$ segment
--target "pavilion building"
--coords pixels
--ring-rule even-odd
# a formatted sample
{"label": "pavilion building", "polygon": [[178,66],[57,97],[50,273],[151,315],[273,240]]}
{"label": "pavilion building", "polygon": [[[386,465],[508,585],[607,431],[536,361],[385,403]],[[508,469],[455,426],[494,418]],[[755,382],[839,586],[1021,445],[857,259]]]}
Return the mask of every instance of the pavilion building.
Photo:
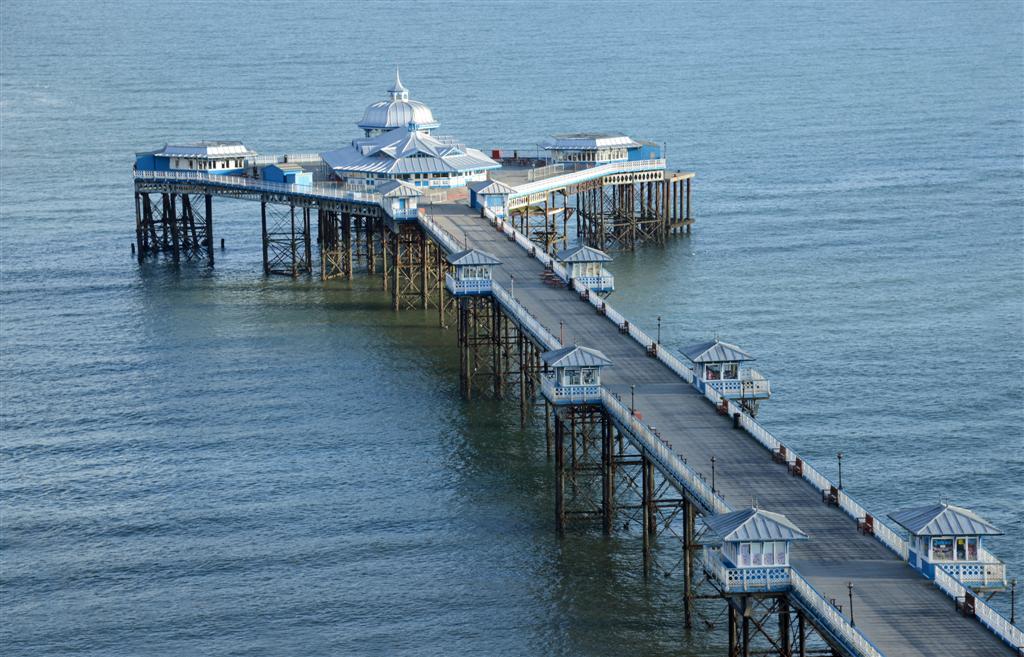
{"label": "pavilion building", "polygon": [[499,168],[500,164],[477,149],[470,148],[450,137],[437,137],[430,132],[440,125],[427,105],[409,98],[409,91],[402,83],[397,71],[388,99],[374,103],[368,107],[358,124],[365,136],[355,140],[347,147],[322,153],[322,158],[342,183],[371,191],[384,182],[396,180],[418,187],[447,188],[466,186],[470,182],[487,180],[487,171]]}

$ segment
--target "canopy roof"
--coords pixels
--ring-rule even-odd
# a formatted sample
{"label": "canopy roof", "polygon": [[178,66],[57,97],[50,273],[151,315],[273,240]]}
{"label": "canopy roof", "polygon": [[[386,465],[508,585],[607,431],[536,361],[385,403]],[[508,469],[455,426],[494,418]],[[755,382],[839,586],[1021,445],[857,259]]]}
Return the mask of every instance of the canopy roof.
{"label": "canopy roof", "polygon": [[713,341],[704,342],[683,348],[680,352],[692,362],[698,363],[739,362],[755,360],[752,356],[735,345],[719,341],[716,337]]}
{"label": "canopy roof", "polygon": [[363,118],[359,121],[358,126],[365,130],[389,130],[399,127],[404,128],[411,123],[420,128],[427,129],[435,128],[439,125],[428,106],[421,102],[409,99],[409,91],[401,82],[399,72],[396,67],[395,80],[388,92],[389,99],[373,103],[365,110]]}
{"label": "canopy roof", "polygon": [[592,150],[608,148],[633,148],[641,145],[627,136],[617,133],[582,132],[575,133],[556,134],[541,144],[543,148],[550,150]]}
{"label": "canopy roof", "polygon": [[469,184],[468,187],[477,194],[482,195],[509,195],[515,191],[512,187],[500,181],[492,179],[481,181],[477,181]]}
{"label": "canopy roof", "polygon": [[212,159],[228,157],[244,157],[256,154],[247,148],[241,141],[200,141],[192,143],[177,145],[166,144],[162,149],[150,153],[157,156],[184,157],[199,159]]}
{"label": "canopy roof", "polygon": [[580,245],[562,251],[556,254],[556,258],[563,263],[580,263],[603,262],[611,262],[613,258],[604,252],[585,245]]}
{"label": "canopy roof", "polygon": [[500,164],[476,149],[468,148],[452,139],[435,137],[423,131],[399,127],[371,138],[355,140],[349,147],[322,153],[323,160],[335,170],[341,172],[360,172],[382,174],[446,173],[499,168]]}
{"label": "canopy roof", "polygon": [[705,520],[705,524],[713,535],[721,542],[790,540],[807,540],[807,535],[783,515],[754,508],[748,508],[728,513],[713,515]]}
{"label": "canopy roof", "polygon": [[422,192],[413,186],[398,180],[390,180],[377,186],[375,190],[385,198],[403,198],[421,196]]}
{"label": "canopy roof", "polygon": [[567,367],[601,367],[611,365],[611,361],[601,352],[594,349],[574,345],[546,352],[541,357],[544,363],[552,367],[562,368]]}
{"label": "canopy roof", "polygon": [[450,264],[457,266],[463,266],[468,265],[475,266],[487,265],[494,266],[502,263],[492,255],[486,252],[474,249],[468,249],[448,256],[447,259]]}
{"label": "canopy roof", "polygon": [[1001,535],[1001,531],[970,510],[949,504],[942,503],[899,511],[888,515],[892,520],[913,534],[919,536],[982,535]]}

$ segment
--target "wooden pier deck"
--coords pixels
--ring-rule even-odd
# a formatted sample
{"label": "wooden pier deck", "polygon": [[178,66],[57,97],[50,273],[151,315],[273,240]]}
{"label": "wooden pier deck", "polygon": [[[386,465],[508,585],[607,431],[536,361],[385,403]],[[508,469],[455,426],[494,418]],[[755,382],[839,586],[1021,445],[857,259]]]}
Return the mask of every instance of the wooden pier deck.
{"label": "wooden pier deck", "polygon": [[673,450],[710,479],[710,457],[716,458],[716,487],[733,507],[747,506],[755,499],[760,507],[785,514],[812,538],[793,547],[792,566],[827,599],[847,600],[847,583],[852,581],[855,625],[887,657],[976,657],[1015,653],[1012,649],[974,620],[957,615],[952,601],[875,539],[857,532],[856,522],[837,508],[824,505],[819,492],[803,479],[788,475],[785,465],[773,462],[768,452],[745,432],[733,429],[731,419],[718,415],[708,401],[659,361],[649,357],[642,346],[619,331],[573,291],[542,283],[543,265],[465,205],[432,205],[429,216],[463,243],[493,254],[503,262],[494,272],[494,281],[509,290],[513,276],[515,297],[556,336],[562,322],[565,340],[600,350],[612,360],[614,366],[603,376],[605,387],[626,397],[635,384],[636,407],[649,425],[655,425]]}

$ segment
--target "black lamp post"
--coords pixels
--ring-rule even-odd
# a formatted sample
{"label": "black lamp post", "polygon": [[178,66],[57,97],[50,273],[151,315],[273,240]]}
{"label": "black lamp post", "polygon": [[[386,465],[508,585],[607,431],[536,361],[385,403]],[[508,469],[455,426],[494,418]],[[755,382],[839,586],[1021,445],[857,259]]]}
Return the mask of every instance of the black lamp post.
{"label": "black lamp post", "polygon": [[711,458],[712,474],[712,492],[714,493],[716,489],[715,484],[715,477],[716,471],[715,467],[716,459],[713,455]]}
{"label": "black lamp post", "polygon": [[851,627],[855,627],[854,612],[852,593],[853,587],[851,581],[848,581],[848,591],[849,601],[850,621]]}
{"label": "black lamp post", "polygon": [[631,416],[635,416],[635,385],[631,384],[630,386],[631,396],[631,403],[630,408]]}
{"label": "black lamp post", "polygon": [[661,315],[657,316],[657,344],[661,345],[660,344],[661,324],[661,319],[662,321]]}
{"label": "black lamp post", "polygon": [[843,455],[842,451],[837,453],[838,467],[839,472],[838,477],[838,486],[839,490],[843,490],[842,475],[842,463]]}

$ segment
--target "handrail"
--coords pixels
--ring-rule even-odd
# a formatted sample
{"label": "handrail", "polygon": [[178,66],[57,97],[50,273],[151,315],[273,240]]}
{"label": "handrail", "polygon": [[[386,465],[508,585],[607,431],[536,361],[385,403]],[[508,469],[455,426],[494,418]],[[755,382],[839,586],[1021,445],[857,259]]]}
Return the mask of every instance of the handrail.
{"label": "handrail", "polygon": [[[869,514],[863,506],[798,455],[795,451],[786,447],[786,459],[789,464],[800,458],[803,478],[820,491],[831,491],[834,487],[839,493],[839,508],[857,521]],[[976,603],[976,612],[980,620],[996,634],[1016,647],[1024,646],[1024,633],[979,599]],[[726,400],[729,415],[739,414],[741,427],[768,450],[776,452],[785,445],[736,403]],[[877,515],[871,514],[873,518],[873,537],[906,562],[910,544]],[[838,618],[832,618],[833,623],[843,622],[838,631],[840,638],[846,636],[858,646],[864,645],[865,655],[883,655],[859,630],[847,623],[837,611]],[[658,345],[656,349],[657,359],[690,384],[695,376],[691,369]],[[602,310],[604,315],[618,326],[627,325],[627,320],[604,300],[589,293],[589,303]],[[485,208],[484,214],[507,233],[515,236],[518,244],[528,251],[536,248],[527,238]],[[815,603],[808,597],[808,605],[829,606],[826,600],[792,568],[793,588],[801,587],[806,598],[812,592],[818,598]],[[628,322],[628,335],[648,350],[657,343],[632,323]],[[602,401],[606,409],[612,411],[622,404],[602,388]],[[667,450],[659,439],[647,438],[652,446],[651,457],[662,456]],[[710,386],[706,386],[705,395],[715,405],[721,404],[724,398]],[[672,451],[670,457],[661,462],[671,472],[672,459],[681,462]],[[587,289],[577,281],[573,281],[573,289],[582,295]],[[629,421],[642,432],[647,430],[630,414]],[[963,586],[942,570],[943,575],[964,591]],[[538,251],[538,259],[550,258]],[[717,513],[728,511],[723,499],[724,510],[711,511]],[[936,569],[938,583],[940,569]]]}
{"label": "handrail", "polygon": [[822,622],[837,640],[864,657],[884,657],[883,653],[857,628],[849,623],[843,615],[832,605],[808,582],[795,569],[791,569],[790,575],[792,591],[798,599],[806,605],[809,611]]}
{"label": "handrail", "polygon": [[606,409],[628,433],[632,434],[634,440],[650,458],[661,464],[663,474],[672,479],[682,488],[686,489],[707,511],[713,514],[729,512],[731,509],[720,494],[712,489],[702,476],[689,466],[658,436],[645,425],[621,402],[610,391],[602,387],[601,396],[602,403]]}
{"label": "handrail", "polygon": [[519,321],[522,326],[532,333],[537,340],[548,350],[558,349],[562,346],[560,341],[549,331],[516,299],[497,283],[492,283],[492,294],[507,312],[511,313],[515,319]]}
{"label": "handrail", "polygon": [[559,186],[569,185],[594,179],[603,176],[636,171],[666,169],[666,159],[654,159],[652,160],[639,160],[610,163],[587,168],[533,182],[529,182],[515,187],[509,198],[519,197],[545,190],[555,183]]}
{"label": "handrail", "polygon": [[[975,615],[981,623],[987,627],[1001,639],[1018,650],[1024,649],[1024,631],[1014,625],[1006,618],[992,608],[982,599],[975,597],[974,604]],[[955,600],[964,598],[970,591],[946,571],[944,565],[938,565],[935,570],[934,583],[937,587]]]}
{"label": "handrail", "polygon": [[310,185],[301,185],[266,181],[229,174],[220,174],[196,171],[165,171],[143,170],[133,172],[134,181],[145,180],[176,182],[189,182],[196,181],[215,186],[231,188],[241,188],[257,192],[280,192],[299,195],[324,197],[333,200],[341,200],[366,203],[380,204],[382,199],[380,194],[339,189],[338,186],[317,183]]}

